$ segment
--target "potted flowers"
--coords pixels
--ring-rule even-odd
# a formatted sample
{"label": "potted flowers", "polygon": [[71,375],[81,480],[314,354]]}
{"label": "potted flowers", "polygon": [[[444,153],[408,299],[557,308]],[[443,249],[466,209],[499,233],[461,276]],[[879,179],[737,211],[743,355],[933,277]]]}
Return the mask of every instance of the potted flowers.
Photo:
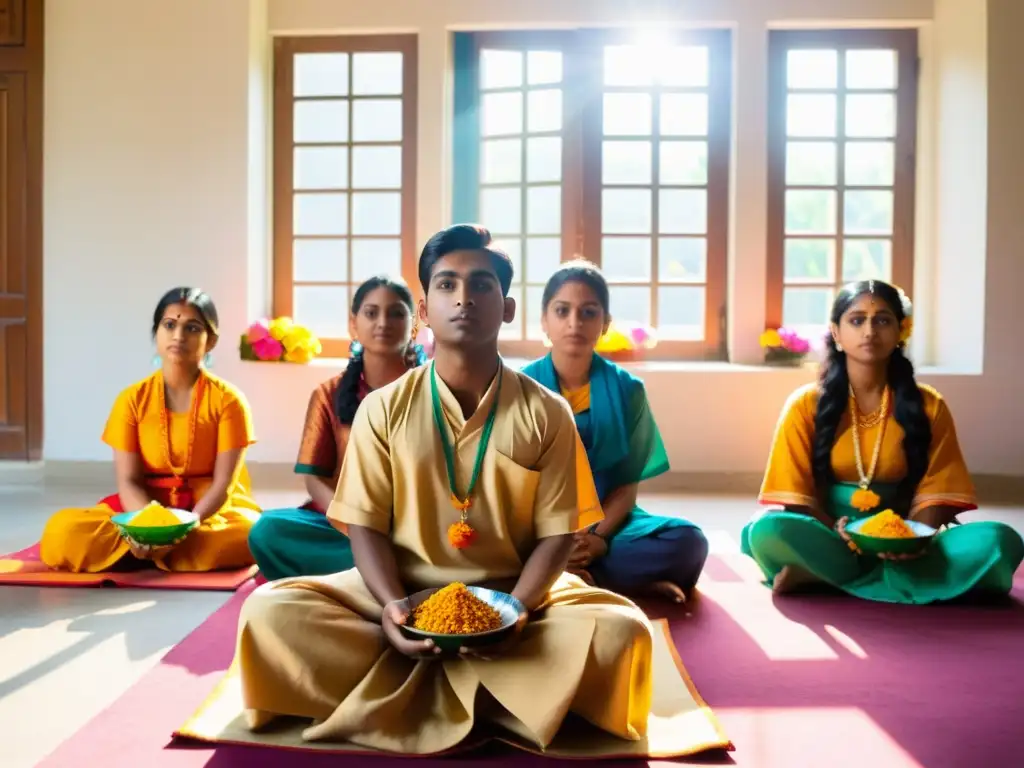
{"label": "potted flowers", "polygon": [[793,330],[783,327],[778,329],[767,329],[760,335],[760,346],[765,350],[765,361],[766,365],[787,366],[798,366],[802,364],[810,350],[810,341]]}
{"label": "potted flowers", "polygon": [[263,319],[252,324],[240,340],[240,355],[243,360],[260,361],[279,361],[295,363],[307,363],[322,352],[321,342],[307,327],[294,323],[289,317],[280,317],[271,320]]}

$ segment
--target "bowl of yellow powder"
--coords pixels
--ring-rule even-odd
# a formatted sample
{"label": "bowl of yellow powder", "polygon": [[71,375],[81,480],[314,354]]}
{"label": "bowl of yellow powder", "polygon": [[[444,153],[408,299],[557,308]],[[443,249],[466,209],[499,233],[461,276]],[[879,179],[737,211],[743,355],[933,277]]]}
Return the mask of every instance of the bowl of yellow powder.
{"label": "bowl of yellow powder", "polygon": [[409,596],[411,614],[401,630],[406,637],[416,640],[430,639],[444,652],[456,652],[462,647],[476,647],[498,643],[511,632],[525,608],[519,600],[510,594],[481,587],[469,586],[455,582],[444,587],[424,590]]}
{"label": "bowl of yellow powder", "polygon": [[931,526],[911,520],[905,520],[891,510],[887,509],[874,515],[851,522],[846,526],[846,532],[862,552],[869,554],[917,554],[929,546],[936,532]]}
{"label": "bowl of yellow powder", "polygon": [[142,545],[153,546],[164,546],[177,542],[189,533],[199,522],[198,517],[191,511],[165,507],[156,502],[152,502],[139,510],[119,514],[112,517],[111,521],[120,531],[122,535],[129,538]]}

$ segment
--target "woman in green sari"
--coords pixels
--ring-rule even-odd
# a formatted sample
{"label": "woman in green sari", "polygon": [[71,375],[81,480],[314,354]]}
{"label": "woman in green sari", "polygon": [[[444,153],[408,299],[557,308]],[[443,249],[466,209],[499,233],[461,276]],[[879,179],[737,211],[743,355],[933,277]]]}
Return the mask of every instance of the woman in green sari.
{"label": "woman in green sari", "polygon": [[368,392],[392,382],[426,360],[422,347],[412,344],[414,305],[412,294],[404,282],[377,275],[360,285],[353,297],[350,322],[351,345],[349,362],[344,373],[330,379],[316,388],[310,399],[299,452],[294,471],[302,476],[310,498],[301,507],[270,510],[252,527],[249,536],[249,547],[263,575],[269,580],[295,576],[325,575],[354,567],[351,545],[345,531],[335,527],[326,517],[325,510],[333,499],[355,412]]}
{"label": "woman in green sari", "polygon": [[[961,453],[949,407],[934,389],[917,383],[904,349],[912,328],[910,300],[899,289],[880,281],[865,281],[845,286],[833,303],[827,349],[819,383],[801,388],[790,397],[779,420],[759,499],[762,504],[783,506],[784,510],[767,512],[744,527],[741,549],[755,560],[777,593],[789,592],[807,584],[824,582],[860,598],[885,602],[923,604],[953,599],[970,592],[1007,594],[1024,555],[1024,542],[1015,530],[999,522],[958,523],[957,514],[977,508],[974,488]],[[859,553],[844,530],[847,522],[886,510],[939,529],[931,546],[915,559],[884,559]]]}
{"label": "woman in green sari", "polygon": [[596,586],[624,594],[655,593],[683,603],[695,585],[708,555],[708,542],[700,528],[683,518],[651,515],[636,505],[639,483],[669,471],[668,458],[641,380],[594,352],[597,342],[608,329],[611,319],[608,283],[595,265],[583,261],[565,265],[549,279],[542,296],[542,326],[552,345],[552,353],[526,366],[522,371],[551,390],[562,394],[572,407],[603,510],[605,519],[577,535],[577,543],[568,568]]}

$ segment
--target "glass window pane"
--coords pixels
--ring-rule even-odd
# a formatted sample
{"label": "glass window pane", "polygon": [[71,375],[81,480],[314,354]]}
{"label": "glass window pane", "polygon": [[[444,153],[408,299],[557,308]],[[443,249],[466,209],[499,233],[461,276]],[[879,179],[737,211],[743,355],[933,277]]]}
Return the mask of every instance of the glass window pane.
{"label": "glass window pane", "polygon": [[521,92],[503,93],[485,94],[481,100],[482,117],[481,122],[481,132],[483,136],[518,134],[523,132],[523,123],[524,115],[523,96]]}
{"label": "glass window pane", "polygon": [[894,196],[892,191],[866,190],[849,190],[844,193],[844,234],[875,234],[890,235],[893,230],[893,214]]}
{"label": "glass window pane", "polygon": [[399,52],[361,52],[353,54],[353,74],[352,91],[354,95],[401,95],[403,91],[403,54]]}
{"label": "glass window pane", "polygon": [[348,282],[348,240],[340,239],[298,239],[293,242],[293,278],[295,282]]}
{"label": "glass window pane", "polygon": [[394,141],[401,141],[403,137],[402,112],[402,101],[398,99],[358,99],[353,102],[353,142],[368,141],[377,142]]}
{"label": "glass window pane", "polygon": [[836,116],[837,108],[836,96],[827,94],[790,94],[787,98],[787,135],[793,137],[832,137],[836,135],[837,120]]}
{"label": "glass window pane", "polygon": [[638,282],[649,283],[651,278],[652,242],[651,237],[604,237],[602,241],[602,271],[607,280],[615,282]]}
{"label": "glass window pane", "polygon": [[401,240],[397,238],[393,239],[361,239],[355,238],[351,241],[352,257],[352,282],[361,283],[373,276],[381,274],[396,278],[401,277]]}
{"label": "glass window pane", "polygon": [[837,159],[836,144],[832,142],[791,142],[786,145],[786,185],[802,186],[835,185],[837,181]]}
{"label": "glass window pane", "polygon": [[353,167],[352,172],[352,183],[354,188],[371,189],[400,189],[402,185],[402,146],[354,146],[352,150]]}
{"label": "glass window pane", "polygon": [[401,235],[401,219],[402,199],[400,193],[353,193],[352,198],[352,234],[357,235]]}
{"label": "glass window pane", "polygon": [[658,57],[658,63],[656,74],[658,81],[663,85],[673,87],[706,87],[709,82],[709,52],[707,46],[675,46],[666,50],[663,55]]}
{"label": "glass window pane", "polygon": [[622,184],[641,184],[650,185],[652,181],[652,144],[648,141],[607,141],[602,141],[602,182],[607,185]]}
{"label": "glass window pane", "polygon": [[610,86],[637,86],[650,85],[652,81],[653,68],[650,56],[643,50],[634,45],[609,45],[604,47],[604,84]]}
{"label": "glass window pane", "polygon": [[295,97],[334,96],[344,96],[348,94],[348,81],[349,55],[345,53],[299,53],[293,57],[293,93]]}
{"label": "glass window pane", "polygon": [[516,138],[512,139],[488,140],[482,142],[481,182],[486,184],[505,183],[518,183],[522,181],[522,139]]}
{"label": "glass window pane", "polygon": [[603,130],[605,135],[630,136],[647,136],[651,134],[652,120],[652,99],[649,93],[605,93],[603,99]]}
{"label": "glass window pane", "polygon": [[705,238],[691,237],[661,237],[659,241],[659,263],[658,278],[660,282],[698,282],[702,283],[706,281],[707,244]]}
{"label": "glass window pane", "polygon": [[783,325],[794,329],[808,337],[817,337],[824,333],[827,327],[833,296],[833,288],[820,288],[788,287],[783,290]]}
{"label": "glass window pane", "polygon": [[704,136],[708,134],[709,117],[707,93],[667,93],[660,96],[660,133],[664,136]]}
{"label": "glass window pane", "polygon": [[527,182],[562,181],[562,138],[554,137],[536,137],[527,139]]}
{"label": "glass window pane", "polygon": [[660,146],[660,183],[666,185],[674,184],[687,185],[700,185],[707,184],[708,176],[708,156],[707,141],[663,141]]}
{"label": "glass window pane", "polygon": [[348,195],[344,193],[321,193],[319,194],[295,194],[293,202],[293,235],[344,235],[348,233]]}
{"label": "glass window pane", "polygon": [[897,87],[897,60],[896,51],[888,49],[847,50],[846,57],[845,80],[847,89],[893,89]]}
{"label": "glass window pane", "polygon": [[603,189],[602,194],[602,232],[613,234],[650,234],[652,226],[652,195],[649,189]]}
{"label": "glass window pane", "polygon": [[558,51],[529,51],[527,55],[527,62],[528,84],[533,85],[554,84],[562,82],[563,72],[562,52]]}
{"label": "glass window pane", "polygon": [[847,137],[888,138],[895,136],[896,128],[896,109],[895,94],[851,94],[846,96],[845,130]]}
{"label": "glass window pane", "polygon": [[527,130],[531,133],[537,133],[557,131],[562,130],[562,91],[558,89],[546,89],[527,92]]}
{"label": "glass window pane", "polygon": [[611,313],[615,321],[623,325],[632,323],[644,325],[651,325],[651,289],[647,287],[613,286],[609,288]]}
{"label": "glass window pane", "polygon": [[295,143],[340,143],[347,142],[349,137],[349,103],[346,99],[332,101],[299,101],[294,103],[293,118],[293,139]]}
{"label": "glass window pane", "polygon": [[786,239],[785,244],[784,267],[784,282],[789,283],[806,282],[835,283],[835,241],[831,239]]}
{"label": "glass window pane", "polygon": [[831,190],[787,190],[785,194],[785,233],[790,234],[824,234],[831,235],[836,233],[836,193]]}
{"label": "glass window pane", "polygon": [[527,338],[533,340],[542,340],[544,335],[541,322],[543,302],[543,286],[526,286],[526,304],[522,308],[524,314]]}
{"label": "glass window pane", "polygon": [[845,239],[843,249],[843,282],[849,282],[875,279],[889,282],[892,278],[892,245],[890,240],[875,240]]}
{"label": "glass window pane", "polygon": [[504,340],[521,340],[523,337],[523,323],[524,313],[523,290],[521,285],[513,284],[507,296],[516,302],[516,311],[514,320],[510,323],[502,325],[499,334],[499,339]]}
{"label": "glass window pane", "polygon": [[561,186],[543,186],[541,187],[528,187],[527,192],[527,234],[559,234],[561,230],[562,211],[561,204]]}
{"label": "glass window pane", "polygon": [[485,188],[480,190],[480,218],[492,233],[506,235],[522,233],[522,203],[520,187],[512,188]]}
{"label": "glass window pane", "polygon": [[344,147],[295,147],[293,155],[293,186],[295,190],[340,189],[348,188],[348,149]]}
{"label": "glass window pane", "polygon": [[695,341],[703,340],[705,335],[705,306],[706,292],[703,286],[664,286],[658,288],[658,312],[657,331],[659,339]]}
{"label": "glass window pane", "polygon": [[845,184],[852,186],[891,186],[894,182],[894,144],[890,142],[847,142],[845,149]]}
{"label": "glass window pane", "polygon": [[349,301],[349,290],[347,286],[295,286],[293,290],[293,318],[295,322],[304,325],[320,338],[344,338],[348,337]]}
{"label": "glass window pane", "polygon": [[526,281],[533,283],[545,283],[559,266],[561,262],[561,239],[556,237],[534,237],[526,239]]}
{"label": "glass window pane", "polygon": [[787,87],[794,90],[801,89],[833,89],[837,88],[838,66],[838,53],[835,49],[813,50],[792,49],[787,52]]}
{"label": "glass window pane", "polygon": [[659,232],[663,234],[703,234],[707,232],[707,192],[703,189],[661,189],[659,193]]}
{"label": "glass window pane", "polygon": [[521,86],[523,75],[523,54],[518,51],[486,49],[481,51],[480,58],[480,88],[489,89]]}

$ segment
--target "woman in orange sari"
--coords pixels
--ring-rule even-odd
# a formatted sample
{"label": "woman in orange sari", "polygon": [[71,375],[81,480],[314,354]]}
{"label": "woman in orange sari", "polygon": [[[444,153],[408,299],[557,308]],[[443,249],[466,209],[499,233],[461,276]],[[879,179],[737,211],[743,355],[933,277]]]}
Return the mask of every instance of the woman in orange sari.
{"label": "woman in orange sari", "polygon": [[[255,441],[249,405],[239,390],[203,368],[203,362],[218,340],[218,313],[209,295],[197,289],[182,287],[167,292],[160,300],[153,315],[153,336],[162,365],[159,371],[124,390],[116,399],[101,439],[113,449],[117,491],[94,507],[65,509],[54,514],[46,524],[41,541],[41,559],[51,568],[82,572],[104,572],[124,560],[148,560],[164,571],[205,571],[247,566],[254,562],[246,543],[249,530],[260,511],[251,497],[243,452]],[[109,518],[120,512],[140,509],[152,501],[195,512],[201,523],[182,540],[165,548],[142,547],[122,537]]]}
{"label": "woman in orange sari", "polygon": [[340,572],[355,567],[351,547],[344,526],[335,527],[325,513],[334,496],[355,412],[367,393],[397,379],[409,369],[425,362],[425,354],[421,346],[413,344],[414,298],[404,282],[378,275],[362,283],[353,296],[350,321],[351,353],[345,372],[321,384],[311,395],[294,472],[302,476],[310,497],[301,507],[267,510],[250,532],[249,546],[263,575],[271,581],[287,577],[321,575]]}
{"label": "woman in orange sari", "polygon": [[[825,583],[862,599],[893,603],[922,604],[951,600],[972,592],[1006,594],[1011,590],[1014,573],[1024,558],[1024,540],[1011,526],[992,521],[958,522],[957,515],[977,508],[974,487],[959,446],[951,410],[937,391],[916,381],[905,347],[912,328],[912,305],[902,291],[882,281],[870,280],[846,286],[835,299],[820,383],[798,389],[788,401],[779,420],[759,499],[760,503],[783,508],[767,512],[745,527],[741,542],[744,553],[754,558],[776,593],[791,592],[812,583]],[[903,556],[875,556],[861,553],[846,532],[846,523],[887,510],[939,530],[930,547],[914,560]]]}

